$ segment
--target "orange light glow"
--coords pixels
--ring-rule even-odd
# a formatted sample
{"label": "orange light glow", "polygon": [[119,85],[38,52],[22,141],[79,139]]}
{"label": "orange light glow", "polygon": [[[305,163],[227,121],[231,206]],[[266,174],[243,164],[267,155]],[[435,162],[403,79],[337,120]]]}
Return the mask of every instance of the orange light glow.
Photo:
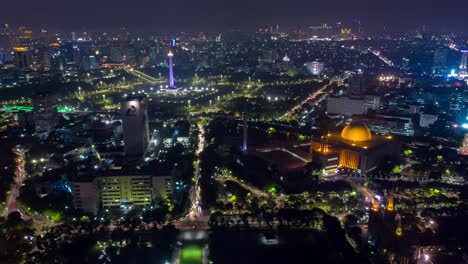
{"label": "orange light glow", "polygon": [[21,52],[28,51],[28,48],[26,47],[15,47],[12,49],[16,52]]}

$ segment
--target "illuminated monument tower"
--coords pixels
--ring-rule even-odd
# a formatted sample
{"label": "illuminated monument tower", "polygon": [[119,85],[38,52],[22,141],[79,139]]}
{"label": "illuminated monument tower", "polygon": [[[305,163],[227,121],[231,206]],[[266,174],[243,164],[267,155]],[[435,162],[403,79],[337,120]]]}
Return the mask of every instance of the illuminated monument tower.
{"label": "illuminated monument tower", "polygon": [[169,75],[168,84],[165,89],[162,89],[166,92],[170,94],[177,94],[179,90],[180,89],[176,87],[174,82],[173,63],[173,54],[171,50],[169,50],[168,57]]}
{"label": "illuminated monument tower", "polygon": [[174,89],[176,88],[174,83],[173,68],[173,54],[171,50],[170,50],[168,54],[169,73],[169,89]]}

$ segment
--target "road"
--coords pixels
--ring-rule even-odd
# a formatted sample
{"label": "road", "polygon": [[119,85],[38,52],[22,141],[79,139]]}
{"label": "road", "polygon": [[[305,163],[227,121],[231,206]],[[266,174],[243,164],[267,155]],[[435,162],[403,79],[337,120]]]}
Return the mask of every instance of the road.
{"label": "road", "polygon": [[323,178],[326,180],[324,181],[336,181],[340,180],[345,181],[350,184],[351,187],[359,192],[367,199],[373,199],[373,198],[375,195],[375,193],[366,187],[357,183],[354,181],[353,180],[351,176],[347,175],[336,175],[332,176]]}
{"label": "road", "polygon": [[198,124],[199,133],[198,144],[195,154],[197,158],[194,165],[194,173],[193,184],[189,192],[190,208],[187,215],[172,223],[179,229],[208,229],[209,215],[204,215],[201,200],[201,188],[200,181],[201,173],[199,164],[200,160],[199,156],[204,149],[206,145],[205,136],[205,129],[202,124]]}
{"label": "road", "polygon": [[324,100],[328,97],[328,93],[324,93],[327,89],[333,82],[337,82],[338,84],[342,84],[343,80],[344,79],[333,79],[331,83],[323,86],[323,87],[317,90],[308,97],[301,102],[295,106],[289,111],[279,118],[279,120],[281,120],[287,117],[289,117],[296,113],[297,111],[301,109],[304,104],[309,103],[314,104],[312,105],[317,106]]}
{"label": "road", "polygon": [[240,180],[234,177],[225,175],[216,175],[215,177],[216,181],[223,183],[227,181],[231,181],[236,183],[246,190],[248,191],[257,197],[267,197],[270,195],[269,194],[253,186],[240,181]]}
{"label": "road", "polygon": [[14,183],[12,185],[8,196],[6,202],[6,206],[3,213],[4,217],[13,212],[17,211],[17,198],[19,195],[19,191],[27,175],[25,169],[25,162],[24,158],[26,150],[25,150],[20,146],[16,146],[12,151],[17,155],[16,160],[16,166]]}
{"label": "road", "polygon": [[387,58],[383,55],[382,55],[380,51],[372,49],[373,48],[368,48],[368,52],[369,51],[376,56],[383,62],[389,66],[394,66],[392,62]]}
{"label": "road", "polygon": [[317,90],[308,97],[301,102],[295,106],[289,111],[279,118],[281,120],[292,115],[299,110],[300,110],[305,103],[315,100],[318,96],[322,94],[328,86],[328,85],[329,84],[325,85],[321,88]]}

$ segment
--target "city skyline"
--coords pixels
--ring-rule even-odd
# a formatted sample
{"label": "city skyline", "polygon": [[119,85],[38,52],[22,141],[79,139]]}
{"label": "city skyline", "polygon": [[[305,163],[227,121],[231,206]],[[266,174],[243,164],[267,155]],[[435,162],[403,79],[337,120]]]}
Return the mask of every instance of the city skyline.
{"label": "city skyline", "polygon": [[0,263],[133,263],[184,264],[294,263],[345,264],[423,264],[468,263],[468,93],[468,33],[464,2],[456,0],[448,5],[440,1],[400,0],[373,3],[369,0],[289,1],[223,2],[210,0],[170,2],[83,0],[71,4],[53,0],[28,1],[3,3],[0,20],[0,221]]}
{"label": "city skyline", "polygon": [[10,1],[3,4],[2,18],[4,23],[55,29],[60,30],[110,30],[122,27],[126,27],[138,31],[218,31],[234,29],[253,30],[260,26],[267,25],[280,25],[286,28],[302,25],[308,26],[322,23],[349,22],[356,19],[360,20],[367,31],[408,31],[425,26],[429,30],[451,32],[459,32],[464,30],[463,25],[468,24],[468,18],[464,15],[463,0],[456,0],[449,5],[444,2],[435,0],[427,1],[418,0],[405,2],[401,0],[376,4],[366,0],[352,1],[334,0],[325,2],[313,1],[295,0],[285,3],[278,0],[267,2],[261,1],[251,2],[243,0],[234,2],[218,2],[207,0],[199,2],[181,1],[176,3],[164,2],[150,2],[143,0],[137,0],[130,4],[122,0],[93,2],[85,0],[73,5],[55,0],[49,0],[42,2],[26,0],[20,3],[29,7],[25,9],[20,9],[17,3]]}

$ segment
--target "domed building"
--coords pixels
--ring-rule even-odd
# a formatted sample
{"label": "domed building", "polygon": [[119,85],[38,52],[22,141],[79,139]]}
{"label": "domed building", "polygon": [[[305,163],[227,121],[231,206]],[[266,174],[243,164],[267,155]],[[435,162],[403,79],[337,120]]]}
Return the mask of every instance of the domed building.
{"label": "domed building", "polygon": [[357,124],[352,124],[345,126],[341,132],[341,138],[347,140],[355,142],[363,142],[372,140],[372,135],[370,131],[365,125]]}
{"label": "domed building", "polygon": [[401,148],[400,144],[390,135],[383,136],[379,135],[373,135],[365,124],[357,123],[352,123],[347,125],[339,132],[329,133],[319,138],[313,139],[310,146],[313,160],[323,165],[324,174],[332,174],[336,172],[338,168],[347,168],[364,175],[368,172],[376,168],[383,159],[397,158]]}

